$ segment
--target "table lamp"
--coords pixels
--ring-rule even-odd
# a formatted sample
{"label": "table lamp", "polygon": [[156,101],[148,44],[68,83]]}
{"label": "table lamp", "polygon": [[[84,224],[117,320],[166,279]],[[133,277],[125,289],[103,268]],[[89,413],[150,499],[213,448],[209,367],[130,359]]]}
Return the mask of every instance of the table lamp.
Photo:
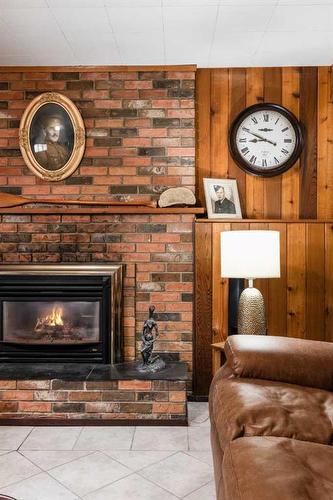
{"label": "table lamp", "polygon": [[276,278],[280,277],[280,235],[278,231],[255,230],[251,231],[244,230],[242,231],[225,231],[221,233],[221,276],[225,278],[243,278],[248,280],[248,288],[244,289],[240,296],[238,308],[238,333],[243,334],[266,334],[266,323],[264,301],[263,297],[260,291],[253,287],[253,280],[257,278]]}

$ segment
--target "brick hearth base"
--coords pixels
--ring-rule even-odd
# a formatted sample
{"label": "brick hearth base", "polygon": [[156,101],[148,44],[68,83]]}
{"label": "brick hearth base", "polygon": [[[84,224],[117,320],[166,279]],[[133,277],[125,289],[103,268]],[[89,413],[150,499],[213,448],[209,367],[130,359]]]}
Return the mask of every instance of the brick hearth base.
{"label": "brick hearth base", "polygon": [[167,420],[169,424],[174,423],[178,425],[185,424],[187,419],[186,404],[186,381],[136,380],[86,381],[70,381],[55,379],[51,380],[0,380],[0,425],[11,423],[21,423],[27,426],[29,421],[35,425],[42,425],[47,422],[56,420],[57,424],[89,423],[106,425],[106,423],[120,425],[124,423],[137,425],[152,424]]}

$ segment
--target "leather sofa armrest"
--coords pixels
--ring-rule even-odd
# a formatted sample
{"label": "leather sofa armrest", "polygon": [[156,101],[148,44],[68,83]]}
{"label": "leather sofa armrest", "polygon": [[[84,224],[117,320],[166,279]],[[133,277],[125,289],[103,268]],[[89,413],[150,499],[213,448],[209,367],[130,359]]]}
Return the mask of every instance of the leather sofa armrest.
{"label": "leather sofa armrest", "polygon": [[333,343],[275,336],[247,335],[234,335],[227,338],[225,346],[225,352],[227,360],[220,375],[224,378],[236,377],[265,379],[329,390],[333,391]]}

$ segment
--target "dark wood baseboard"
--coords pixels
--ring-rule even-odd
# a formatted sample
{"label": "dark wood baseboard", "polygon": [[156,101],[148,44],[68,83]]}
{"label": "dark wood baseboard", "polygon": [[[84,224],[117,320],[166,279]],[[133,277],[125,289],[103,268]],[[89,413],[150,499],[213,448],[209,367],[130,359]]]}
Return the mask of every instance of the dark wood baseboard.
{"label": "dark wood baseboard", "polygon": [[191,394],[193,395],[188,395],[187,399],[189,403],[190,402],[208,402],[208,394],[207,396],[203,395],[199,395]]}
{"label": "dark wood baseboard", "polygon": [[188,426],[188,419],[183,419],[176,420],[162,419],[158,420],[154,419],[104,419],[66,419],[39,418],[11,418],[7,419],[0,419],[0,426],[43,426]]}

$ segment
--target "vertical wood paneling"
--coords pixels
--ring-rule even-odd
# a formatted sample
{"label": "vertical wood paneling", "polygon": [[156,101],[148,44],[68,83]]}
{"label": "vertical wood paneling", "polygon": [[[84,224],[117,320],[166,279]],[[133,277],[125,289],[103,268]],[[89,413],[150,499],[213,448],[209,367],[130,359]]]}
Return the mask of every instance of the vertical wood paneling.
{"label": "vertical wood paneling", "polygon": [[[329,67],[303,68],[286,67],[282,68],[214,69],[201,69],[197,72],[197,192],[201,203],[205,204],[203,193],[202,178],[211,176],[237,178],[244,217],[284,219],[315,218],[318,206],[317,217],[326,219],[333,218],[333,178],[332,174],[333,154],[333,104],[330,100]],[[262,99],[282,104],[292,111],[304,124],[306,131],[306,145],[301,161],[284,174],[270,179],[257,178],[242,172],[232,160],[227,150],[228,130],[231,120],[240,110]]]}
{"label": "vertical wood paneling", "polygon": [[194,379],[194,393],[199,396],[206,395],[211,380],[212,362],[211,344],[212,342],[212,226],[209,224],[195,224],[195,290],[196,294],[195,313],[195,325],[194,356],[193,358],[195,374]]}
{"label": "vertical wood paneling", "polygon": [[[246,175],[246,212],[242,217],[255,218],[264,218],[264,180],[263,178],[251,175]],[[250,68],[247,70],[246,81],[246,105],[247,107],[258,103],[259,102],[263,101],[263,68]]]}
{"label": "vertical wood paneling", "polygon": [[305,334],[306,302],[306,280],[305,276],[306,268],[306,258],[305,243],[306,245],[305,225],[300,223],[289,224],[287,231],[287,321],[287,335],[291,337],[297,337],[304,338]]}
{"label": "vertical wood paneling", "polygon": [[213,225],[212,244],[213,248],[212,253],[212,288],[213,292],[212,311],[212,317],[213,339],[214,342],[220,342],[227,339],[228,333],[228,310],[227,306],[228,302],[228,293],[229,289],[228,284],[228,280],[221,278],[220,246],[220,232],[230,230],[230,223],[217,223]]}
{"label": "vertical wood paneling", "polygon": [[203,177],[211,177],[210,145],[211,139],[210,116],[211,94],[211,74],[210,70],[202,70],[198,69],[196,75],[196,195],[202,206],[205,206],[205,199],[203,185]]}
{"label": "vertical wood paneling", "polygon": [[300,75],[300,121],[304,124],[306,132],[305,137],[305,146],[300,161],[300,206],[299,208],[300,218],[309,219],[315,219],[317,216],[317,127],[318,71],[318,67],[302,67]]}
{"label": "vertical wood paneling", "polygon": [[[294,166],[282,175],[281,194],[281,217],[287,219],[297,219],[299,210],[299,181],[300,161],[298,160]],[[299,106],[300,84],[300,76],[298,68],[290,67],[282,68],[282,105],[288,109],[299,119]]]}
{"label": "vertical wood paneling", "polygon": [[[275,176],[275,177],[264,179],[264,214],[265,218],[281,218],[281,176]],[[264,100],[267,102],[281,104],[282,96],[282,68],[264,68]]]}
{"label": "vertical wood paneling", "polygon": [[316,340],[322,339],[325,328],[325,229],[324,224],[318,223],[306,224],[306,338]]}
{"label": "vertical wood paneling", "polygon": [[323,340],[333,342],[333,225],[328,223],[329,224],[325,224],[325,336]]}
{"label": "vertical wood paneling", "polygon": [[[229,126],[230,126],[235,117],[246,107],[246,70],[243,68],[229,69]],[[229,153],[228,160],[228,174],[229,178],[236,179],[239,193],[240,201],[243,211],[246,211],[246,174],[237,165],[233,160]]]}
{"label": "vertical wood paneling", "polygon": [[333,117],[328,116],[332,106],[329,102],[330,84],[329,85],[330,75],[328,67],[320,67],[318,70],[318,145],[317,168],[317,186],[318,190],[317,205],[317,216],[320,218],[328,218],[333,216],[333,182],[331,168],[331,164],[329,163],[328,150],[329,145],[328,141],[331,127],[330,124]]}
{"label": "vertical wood paneling", "polygon": [[228,69],[212,69],[211,72],[211,156],[211,178],[228,178],[228,144],[227,140],[229,124],[228,120],[229,110],[229,73]]}
{"label": "vertical wood paneling", "polygon": [[[223,286],[220,276],[220,231],[225,230],[269,229],[280,231],[281,263],[281,277],[276,279],[256,280],[255,285],[264,293],[268,330],[268,334],[322,340],[333,341],[333,224],[321,222],[250,222],[241,221],[232,223],[226,222],[196,222],[196,244],[201,250],[196,252],[196,272],[204,273],[203,277],[196,278],[196,317],[199,339],[195,344],[195,354],[196,366],[203,372],[196,373],[195,377],[200,379],[199,384],[200,394],[208,393],[211,372],[207,373],[211,368],[212,354],[210,345],[212,341],[212,330],[217,331],[214,340],[221,341],[227,332],[228,298],[227,288]],[[203,263],[198,263],[197,259],[203,259]],[[203,230],[201,226],[212,228]],[[207,361],[209,355],[211,360]]]}
{"label": "vertical wood paneling", "polygon": [[287,329],[287,223],[269,223],[269,229],[281,232],[280,233],[280,264],[281,274],[280,278],[268,279],[268,287],[269,301],[266,309],[267,313],[267,324],[268,334],[282,336],[286,335]]}

